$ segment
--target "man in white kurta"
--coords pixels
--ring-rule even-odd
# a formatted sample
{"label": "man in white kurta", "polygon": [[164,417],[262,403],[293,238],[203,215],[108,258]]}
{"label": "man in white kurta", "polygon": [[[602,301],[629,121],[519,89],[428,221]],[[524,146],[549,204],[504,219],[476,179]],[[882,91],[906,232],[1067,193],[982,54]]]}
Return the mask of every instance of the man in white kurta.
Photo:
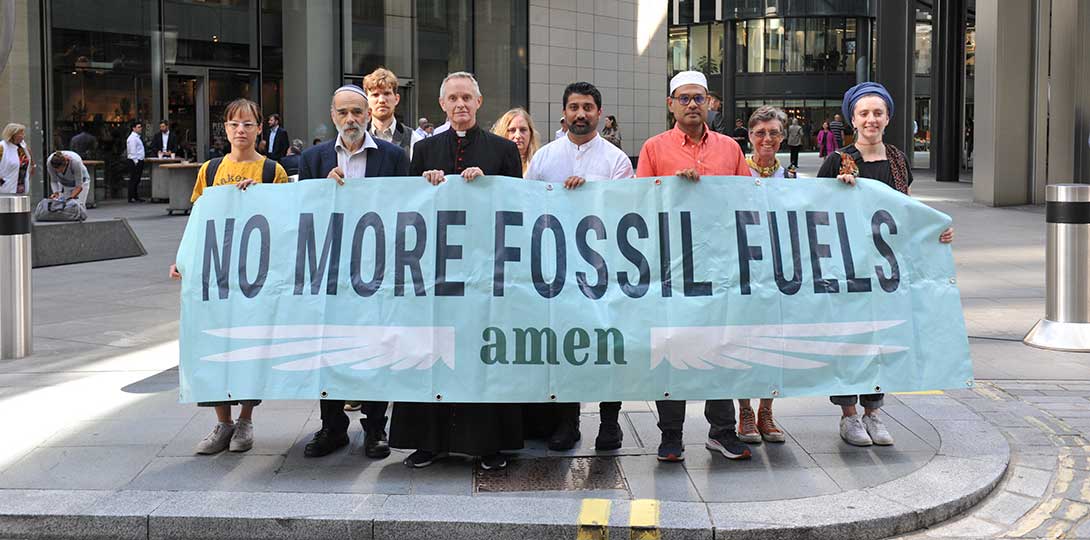
{"label": "man in white kurta", "polygon": [[[598,125],[601,114],[601,94],[591,83],[578,82],[568,85],[563,95],[564,117],[567,127],[566,135],[545,145],[535,153],[524,178],[532,180],[561,183],[568,189],[574,189],[588,181],[594,181],[632,178],[634,173],[630,160],[624,152],[598,134]],[[531,431],[546,430],[552,433],[548,441],[548,448],[558,451],[570,450],[580,438],[579,423],[580,403],[559,403],[540,418],[542,424],[556,424],[547,426],[530,426]],[[619,423],[620,402],[602,402],[600,406],[600,425],[595,444],[597,450],[614,450],[620,448],[623,438]]]}

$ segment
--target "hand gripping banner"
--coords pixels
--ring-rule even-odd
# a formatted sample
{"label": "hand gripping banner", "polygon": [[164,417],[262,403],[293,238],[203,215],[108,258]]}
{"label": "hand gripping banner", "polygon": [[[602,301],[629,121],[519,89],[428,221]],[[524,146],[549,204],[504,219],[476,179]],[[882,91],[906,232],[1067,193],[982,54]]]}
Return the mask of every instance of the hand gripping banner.
{"label": "hand gripping banner", "polygon": [[240,399],[360,399],[433,402],[558,402],[808,396],[958,388],[972,384],[972,368],[950,246],[937,241],[950,218],[877,182],[863,179],[855,188],[834,181],[707,177],[694,184],[674,177],[592,182],[571,191],[549,183],[485,176],[468,183],[454,176],[436,188],[419,178],[356,179],[343,186],[319,179],[280,185],[256,185],[243,192],[231,186],[208,189],[193,209],[176,260],[183,277],[180,341],[182,402]]}

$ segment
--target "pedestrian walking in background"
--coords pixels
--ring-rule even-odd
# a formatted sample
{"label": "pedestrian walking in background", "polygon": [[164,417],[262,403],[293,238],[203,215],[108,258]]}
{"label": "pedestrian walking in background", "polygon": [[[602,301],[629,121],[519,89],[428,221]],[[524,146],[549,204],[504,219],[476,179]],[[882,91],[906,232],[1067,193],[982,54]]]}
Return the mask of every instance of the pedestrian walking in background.
{"label": "pedestrian walking in background", "polygon": [[608,115],[605,121],[605,125],[600,135],[607,141],[613,144],[619,149],[623,149],[622,144],[622,138],[617,121],[614,115]]}
{"label": "pedestrian walking in background", "polygon": [[797,168],[799,160],[799,156],[803,143],[803,128],[799,123],[798,118],[792,118],[791,124],[787,129],[787,143],[790,153],[790,162],[791,166]]}
{"label": "pedestrian walking in background", "polygon": [[834,135],[836,147],[837,149],[842,148],[845,144],[844,133],[845,135],[845,125],[843,121],[843,117],[839,114],[835,114],[833,121],[829,123],[829,129]]}
{"label": "pedestrian walking in background", "polygon": [[831,154],[837,150],[835,134],[830,130],[830,122],[826,121],[822,123],[822,127],[817,136],[817,143],[819,156],[823,158]]}
{"label": "pedestrian walking in background", "polygon": [[[228,155],[205,162],[199,169],[191,198],[192,202],[196,203],[206,187],[234,184],[242,191],[256,183],[288,183],[288,176],[281,165],[257,152],[256,145],[261,129],[261,114],[259,106],[255,102],[245,99],[237,99],[226,106],[224,117],[224,130],[231,143],[231,150]],[[237,400],[197,403],[202,407],[214,407],[218,423],[209,434],[198,443],[195,450],[197,454],[215,454],[227,449],[233,452],[245,452],[252,448],[254,439],[252,416],[254,407],[260,404],[262,400],[243,399]],[[172,279],[180,280],[182,276],[172,263],[169,273]],[[237,422],[233,419],[232,408],[235,404],[241,406]]]}
{"label": "pedestrian walking in background", "polygon": [[743,153],[748,152],[748,131],[745,127],[745,124],[742,119],[736,119],[735,126],[731,136],[738,144]]}
{"label": "pedestrian walking in background", "polygon": [[274,114],[269,115],[267,122],[267,128],[262,134],[262,140],[265,144],[264,154],[275,161],[278,161],[284,157],[290,144],[290,138],[288,132],[281,125],[280,114]]}
{"label": "pedestrian walking in background", "polygon": [[25,140],[26,128],[23,124],[9,123],[2,130],[0,145],[0,194],[5,193],[10,194],[25,193],[35,167],[30,149]]}
{"label": "pedestrian walking in background", "polygon": [[[648,139],[641,150],[637,165],[637,177],[676,176],[695,182],[703,175],[751,175],[744,154],[735,139],[710,130],[706,125],[707,111],[707,82],[705,74],[694,71],[685,71],[677,74],[671,79],[667,104],[676,121],[672,129]],[[705,401],[705,416],[711,426],[705,446],[730,459],[748,459],[751,454],[747,446],[739,440],[735,431],[735,412],[732,398]],[[658,451],[658,460],[675,462],[684,460],[683,425],[685,418],[685,401],[681,400],[656,401],[659,415],[658,423],[662,436]]]}
{"label": "pedestrian walking in background", "polygon": [[[853,186],[859,176],[877,180],[908,196],[913,179],[905,153],[894,146],[883,142],[883,133],[894,113],[894,102],[885,87],[877,83],[866,82],[852,87],[845,93],[842,106],[844,116],[850,118],[858,136],[852,145],[835,151],[826,158],[818,172],[820,178],[836,178]],[[830,400],[842,408],[839,433],[842,439],[855,446],[892,445],[894,440],[878,413],[884,403],[884,394],[876,394],[831,396]],[[953,229],[949,228],[937,240],[947,244],[953,241]],[[861,404],[864,409],[863,417],[858,416],[856,404]],[[837,292],[833,289],[826,292]]]}
{"label": "pedestrian walking in background", "polygon": [[521,108],[516,108],[508,111],[493,125],[492,133],[513,141],[518,147],[522,165],[522,170],[525,175],[533,157],[540,147],[540,135],[529,112]]}

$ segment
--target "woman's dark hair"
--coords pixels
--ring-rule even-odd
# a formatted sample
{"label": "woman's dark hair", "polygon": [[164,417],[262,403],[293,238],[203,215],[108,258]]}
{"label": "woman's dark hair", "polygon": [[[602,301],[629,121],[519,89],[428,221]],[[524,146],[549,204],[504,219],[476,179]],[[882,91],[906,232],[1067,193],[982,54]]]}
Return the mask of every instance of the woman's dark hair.
{"label": "woman's dark hair", "polygon": [[618,126],[617,121],[614,115],[607,115],[607,117],[606,117],[609,121],[612,128],[613,129],[619,129]]}

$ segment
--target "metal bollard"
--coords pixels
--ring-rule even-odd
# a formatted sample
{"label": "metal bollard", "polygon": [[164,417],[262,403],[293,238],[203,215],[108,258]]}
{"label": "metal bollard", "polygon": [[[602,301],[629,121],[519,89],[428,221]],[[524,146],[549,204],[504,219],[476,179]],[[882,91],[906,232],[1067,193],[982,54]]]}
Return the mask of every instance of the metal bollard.
{"label": "metal bollard", "polygon": [[1080,352],[1090,352],[1090,184],[1055,184],[1046,186],[1047,253],[1046,258],[1046,315],[1027,334],[1023,340],[1025,344],[1045,349]]}
{"label": "metal bollard", "polygon": [[31,270],[32,255],[31,246],[31,207],[29,198],[24,195],[0,195],[0,359],[10,359],[21,358],[32,353]]}

